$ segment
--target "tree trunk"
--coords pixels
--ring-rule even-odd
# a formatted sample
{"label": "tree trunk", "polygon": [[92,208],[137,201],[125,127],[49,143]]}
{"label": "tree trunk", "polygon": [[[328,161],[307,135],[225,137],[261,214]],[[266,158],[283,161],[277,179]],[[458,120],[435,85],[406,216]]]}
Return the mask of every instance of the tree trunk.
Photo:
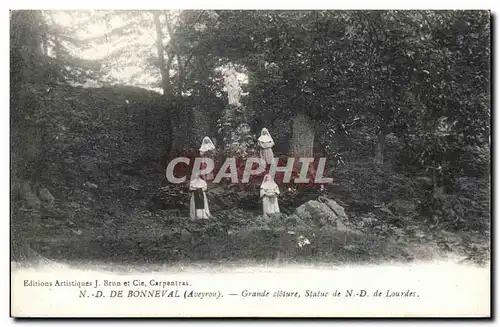
{"label": "tree trunk", "polygon": [[24,181],[12,175],[11,193],[10,202],[11,202],[10,221],[11,234],[10,241],[10,247],[11,261],[18,262],[29,262],[35,260],[40,260],[45,261],[46,259],[39,254],[31,247],[25,236],[33,233],[32,224],[38,225],[38,218],[29,211],[22,211],[20,207],[25,206],[36,213],[40,211],[39,204],[40,200],[33,192],[31,183],[24,179]]}
{"label": "tree trunk", "polygon": [[54,56],[59,59],[61,56],[61,47],[59,37],[56,35],[54,38]]}
{"label": "tree trunk", "polygon": [[[61,56],[61,47],[59,35],[59,32],[56,30],[53,35],[54,50],[54,54],[55,58],[60,58]],[[56,23],[51,12],[49,11],[47,11],[50,21],[53,26],[56,26]]]}
{"label": "tree trunk", "polygon": [[46,34],[43,34],[42,37],[42,47],[43,51],[42,51],[44,56],[47,56],[48,54],[48,38]]}
{"label": "tree trunk", "polygon": [[24,229],[31,224],[32,220],[26,219],[26,213],[21,211],[18,203],[24,201],[34,205],[38,203],[36,198],[30,196],[28,202],[23,196],[19,202],[17,198],[20,190],[20,185],[30,185],[41,170],[35,168],[41,159],[37,156],[41,153],[42,135],[42,130],[25,117],[39,109],[39,101],[27,87],[28,82],[39,82],[38,77],[34,72],[40,69],[38,64],[42,53],[46,48],[42,41],[43,37],[40,26],[43,26],[43,18],[35,11],[15,10],[11,17],[11,56],[10,60],[11,70],[11,114],[10,118],[11,130],[11,171],[10,175],[11,181],[11,196],[10,200],[11,206],[10,218],[11,238],[11,261],[24,261],[36,257],[36,252],[32,250],[24,237]]}
{"label": "tree trunk", "polygon": [[307,116],[303,114],[297,114],[292,121],[292,138],[290,148],[291,146],[291,153],[296,156],[307,157],[312,157],[313,153],[314,137],[315,132],[313,123],[311,119]]}
{"label": "tree trunk", "polygon": [[167,108],[168,112],[169,119],[168,134],[168,140],[166,146],[166,152],[169,153],[171,152],[173,146],[174,128],[175,123],[173,118],[174,106],[172,102],[172,87],[170,79],[170,67],[172,60],[171,56],[168,59],[168,67],[166,67],[165,62],[164,54],[163,35],[161,26],[160,21],[160,11],[153,11],[153,15],[156,32],[156,43],[158,59],[158,66],[160,70],[163,90],[163,94]]}
{"label": "tree trunk", "polygon": [[163,93],[166,100],[170,99],[172,94],[172,90],[169,73],[166,68],[164,54],[163,35],[161,26],[160,21],[160,11],[154,11],[153,13],[157,39],[156,41],[158,60],[158,64],[160,71],[162,79]]}
{"label": "tree trunk", "polygon": [[174,54],[177,60],[178,70],[178,96],[182,96],[183,91],[183,87],[185,75],[185,71],[180,54],[180,48],[174,37],[175,32],[170,23],[170,17],[167,10],[164,13],[167,30],[170,38],[169,42],[175,53],[170,53],[173,58]]}
{"label": "tree trunk", "polygon": [[10,247],[11,261],[18,262],[23,262],[31,260],[34,257],[33,252],[29,245],[24,238],[21,230],[22,228],[22,222],[19,216],[19,210],[17,215],[12,212],[11,214],[10,229],[11,227]]}
{"label": "tree trunk", "polygon": [[383,130],[379,132],[377,139],[377,143],[375,153],[375,163],[379,165],[382,165],[384,161],[384,157],[385,139],[385,134]]}

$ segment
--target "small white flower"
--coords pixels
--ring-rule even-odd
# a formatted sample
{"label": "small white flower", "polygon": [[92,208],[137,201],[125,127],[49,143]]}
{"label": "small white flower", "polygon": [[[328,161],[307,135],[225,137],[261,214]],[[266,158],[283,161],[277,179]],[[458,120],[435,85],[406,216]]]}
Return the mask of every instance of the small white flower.
{"label": "small white flower", "polygon": [[299,247],[303,247],[311,243],[310,242],[308,239],[301,235],[300,237],[299,235],[298,241],[298,245]]}

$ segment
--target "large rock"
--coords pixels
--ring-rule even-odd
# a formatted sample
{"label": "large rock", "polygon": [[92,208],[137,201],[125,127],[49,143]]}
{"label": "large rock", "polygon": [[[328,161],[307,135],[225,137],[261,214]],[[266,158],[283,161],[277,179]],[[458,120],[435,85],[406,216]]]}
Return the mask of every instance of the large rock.
{"label": "large rock", "polygon": [[326,226],[334,226],[339,231],[359,234],[359,232],[351,228],[350,227],[349,219],[343,207],[333,200],[322,196],[316,200],[312,200],[305,203],[296,209],[296,214],[302,221],[306,222],[308,221],[320,228]]}
{"label": "large rock", "polygon": [[55,198],[54,197],[50,192],[49,190],[42,186],[39,190],[38,192],[39,198],[43,201],[47,202],[51,204],[54,203]]}
{"label": "large rock", "polygon": [[24,182],[21,187],[21,196],[25,201],[29,208],[34,209],[40,209],[41,205],[41,201],[40,200],[33,190],[31,186],[28,182]]}
{"label": "large rock", "polygon": [[416,211],[417,209],[417,205],[414,201],[410,201],[398,199],[396,199],[391,202],[388,206],[389,209],[397,215],[407,215]]}

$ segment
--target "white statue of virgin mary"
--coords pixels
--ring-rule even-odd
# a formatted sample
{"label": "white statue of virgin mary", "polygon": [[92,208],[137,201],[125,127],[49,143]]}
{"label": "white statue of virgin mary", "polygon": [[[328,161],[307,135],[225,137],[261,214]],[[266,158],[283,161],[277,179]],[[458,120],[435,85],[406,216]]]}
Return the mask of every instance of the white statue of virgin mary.
{"label": "white statue of virgin mary", "polygon": [[240,99],[242,90],[240,86],[240,83],[236,75],[236,71],[235,70],[231,68],[230,70],[225,72],[224,77],[225,75],[225,85],[227,89],[228,95],[228,101],[230,105],[241,106]]}

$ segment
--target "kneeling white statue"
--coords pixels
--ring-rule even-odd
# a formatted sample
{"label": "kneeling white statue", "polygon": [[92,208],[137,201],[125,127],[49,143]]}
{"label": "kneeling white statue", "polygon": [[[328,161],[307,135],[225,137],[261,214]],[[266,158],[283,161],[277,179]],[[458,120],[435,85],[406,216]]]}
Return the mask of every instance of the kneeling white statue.
{"label": "kneeling white statue", "polygon": [[263,215],[266,216],[269,214],[280,213],[278,202],[278,196],[280,193],[278,186],[271,176],[268,174],[266,174],[260,188],[260,197],[262,198],[263,206]]}

